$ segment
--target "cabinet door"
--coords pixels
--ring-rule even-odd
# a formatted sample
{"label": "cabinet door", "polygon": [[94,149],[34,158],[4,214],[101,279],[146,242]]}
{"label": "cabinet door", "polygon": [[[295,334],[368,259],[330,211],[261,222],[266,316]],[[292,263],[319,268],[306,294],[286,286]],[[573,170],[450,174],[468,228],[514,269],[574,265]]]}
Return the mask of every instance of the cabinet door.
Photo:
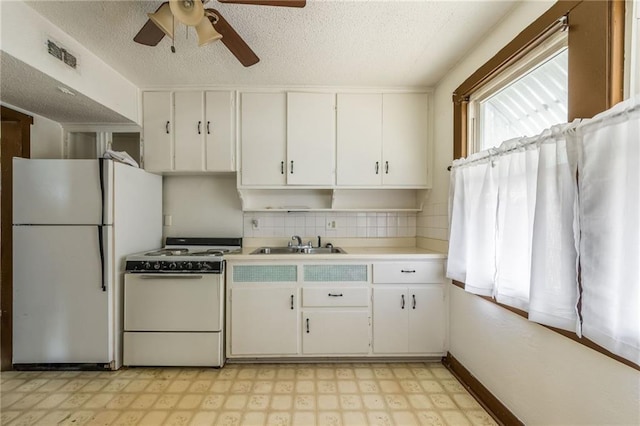
{"label": "cabinet door", "polygon": [[383,184],[393,186],[425,186],[427,182],[428,102],[427,94],[383,94],[383,152]]}
{"label": "cabinet door", "polygon": [[382,150],[382,94],[337,94],[337,185],[364,186],[379,186],[382,182],[381,154]]}
{"label": "cabinet door", "polygon": [[174,124],[171,119],[172,113],[172,92],[143,92],[143,115],[144,167],[147,171],[160,172],[173,170],[173,149],[172,144],[173,128]]}
{"label": "cabinet door", "polygon": [[175,92],[174,97],[175,111],[174,109],[175,127],[175,170],[180,171],[200,171],[204,170],[204,142],[203,123],[204,119],[203,106],[203,92],[198,91],[196,92]]}
{"label": "cabinet door", "polygon": [[230,91],[223,91],[219,92],[205,92],[205,121],[203,129],[205,134],[206,166],[206,171],[227,172],[235,171],[234,138],[234,120],[233,99],[234,93]]}
{"label": "cabinet door", "polygon": [[367,354],[369,350],[369,323],[368,312],[362,311],[325,310],[303,313],[302,348],[304,354]]}
{"label": "cabinet door", "polygon": [[241,100],[241,161],[242,185],[276,186],[285,185],[286,181],[286,95],[282,93],[243,93]]}
{"label": "cabinet door", "polygon": [[408,349],[409,329],[408,312],[409,306],[407,298],[407,291],[406,287],[393,287],[379,286],[373,288],[373,352],[378,354],[391,353],[406,353]]}
{"label": "cabinet door", "polygon": [[231,288],[231,342],[231,355],[276,355],[297,354],[299,330],[298,325],[298,296],[296,287],[273,287],[269,285],[262,288]]}
{"label": "cabinet door", "polygon": [[409,353],[436,353],[441,354],[444,350],[444,337],[445,329],[444,306],[443,287],[439,286],[424,285],[424,286],[409,287],[408,291],[409,325]]}
{"label": "cabinet door", "polygon": [[287,183],[297,185],[320,185],[329,186],[335,184],[335,94],[319,93],[287,93],[287,156],[288,166]]}

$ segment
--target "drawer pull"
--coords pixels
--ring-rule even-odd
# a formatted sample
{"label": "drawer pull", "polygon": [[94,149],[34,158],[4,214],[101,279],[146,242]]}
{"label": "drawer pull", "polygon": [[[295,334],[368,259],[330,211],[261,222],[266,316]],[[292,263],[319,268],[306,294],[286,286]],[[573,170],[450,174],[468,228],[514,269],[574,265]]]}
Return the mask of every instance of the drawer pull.
{"label": "drawer pull", "polygon": [[415,294],[413,295],[412,296],[412,309],[414,309],[415,311],[417,303],[416,302],[416,298]]}
{"label": "drawer pull", "polygon": [[306,320],[306,333],[309,334],[310,332],[310,328],[309,323],[310,321],[308,317]]}
{"label": "drawer pull", "polygon": [[201,126],[202,122],[200,121],[198,121],[197,128],[197,133],[200,134],[201,134]]}
{"label": "drawer pull", "polygon": [[403,295],[401,295],[401,309],[405,309],[405,296]]}
{"label": "drawer pull", "polygon": [[293,293],[290,297],[290,309],[293,310],[294,310],[294,297]]}
{"label": "drawer pull", "polygon": [[331,297],[343,297],[343,294],[342,293],[338,294],[329,293],[328,296]]}
{"label": "drawer pull", "polygon": [[416,273],[416,270],[406,270],[402,269],[401,272],[404,273]]}

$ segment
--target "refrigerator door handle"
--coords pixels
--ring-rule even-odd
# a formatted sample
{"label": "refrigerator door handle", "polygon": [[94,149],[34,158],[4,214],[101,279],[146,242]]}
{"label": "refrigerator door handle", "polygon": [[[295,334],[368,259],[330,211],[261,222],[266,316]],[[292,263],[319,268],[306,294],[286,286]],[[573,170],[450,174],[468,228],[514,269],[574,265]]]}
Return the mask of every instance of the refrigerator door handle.
{"label": "refrigerator door handle", "polygon": [[105,266],[105,262],[103,242],[104,239],[103,234],[103,226],[98,226],[98,240],[100,260],[100,265],[101,287],[103,292],[106,292],[106,288],[105,271],[104,272]]}
{"label": "refrigerator door handle", "polygon": [[104,199],[105,197],[105,193],[104,170],[104,158],[98,158],[99,170],[99,179],[101,199],[100,220],[100,224],[104,225],[105,205]]}

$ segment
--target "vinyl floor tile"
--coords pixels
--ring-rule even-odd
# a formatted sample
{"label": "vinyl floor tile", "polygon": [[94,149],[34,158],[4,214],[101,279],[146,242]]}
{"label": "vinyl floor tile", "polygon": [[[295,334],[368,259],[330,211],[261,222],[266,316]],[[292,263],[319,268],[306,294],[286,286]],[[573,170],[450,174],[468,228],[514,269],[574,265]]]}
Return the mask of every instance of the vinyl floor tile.
{"label": "vinyl floor tile", "polygon": [[7,426],[30,425],[103,425],[196,426],[219,425],[241,426],[246,425],[354,426],[383,425],[496,426],[492,418],[451,374],[440,363],[408,363],[238,364],[229,364],[222,369],[204,368],[127,368],[114,372],[79,371],[7,372],[0,373],[0,423]]}

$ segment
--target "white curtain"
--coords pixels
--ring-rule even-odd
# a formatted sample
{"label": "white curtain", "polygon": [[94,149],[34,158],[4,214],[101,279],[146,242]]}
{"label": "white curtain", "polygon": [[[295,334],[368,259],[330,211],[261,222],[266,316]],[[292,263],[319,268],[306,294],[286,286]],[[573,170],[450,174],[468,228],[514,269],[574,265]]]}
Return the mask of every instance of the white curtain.
{"label": "white curtain", "polygon": [[578,171],[579,213],[581,233],[579,248],[582,287],[581,308],[583,335],[616,354],[640,364],[640,124],[640,96],[589,120],[576,129],[579,150],[577,162]]}
{"label": "white curtain", "polygon": [[454,191],[451,204],[451,230],[447,274],[449,278],[465,282],[465,289],[475,294],[487,296],[493,296],[495,276],[495,240],[498,187],[498,174],[491,157],[483,158],[488,154],[484,152],[469,157],[464,165],[459,162],[454,162],[453,169],[455,175],[453,179]]}
{"label": "white curtain", "polygon": [[529,313],[529,319],[539,323],[579,333],[577,306],[578,297],[576,237],[577,233],[577,217],[575,213],[577,206],[575,171],[568,162],[566,132],[576,125],[558,125],[543,133],[538,143],[539,153],[536,199],[532,241]]}
{"label": "white curtain", "polygon": [[498,191],[497,224],[495,297],[498,302],[527,311],[529,306],[529,292],[531,249],[534,211],[535,211],[538,158],[537,138],[504,141],[499,150],[505,153],[498,159]]}

